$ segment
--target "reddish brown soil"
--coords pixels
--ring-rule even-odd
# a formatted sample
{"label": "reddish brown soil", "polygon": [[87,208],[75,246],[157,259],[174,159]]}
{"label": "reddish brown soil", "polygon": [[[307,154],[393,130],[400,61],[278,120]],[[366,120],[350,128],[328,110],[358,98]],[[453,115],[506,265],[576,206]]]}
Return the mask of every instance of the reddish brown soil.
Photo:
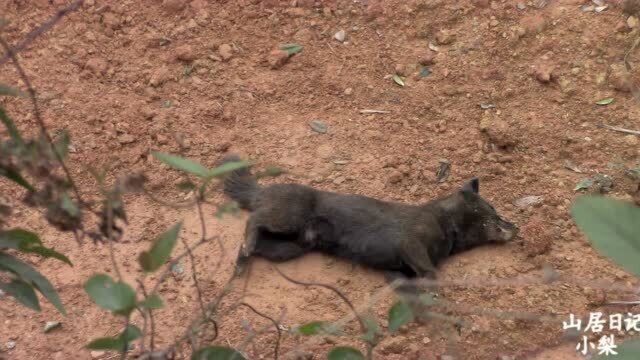
{"label": "reddish brown soil", "polygon": [[[469,285],[443,288],[440,297],[460,306],[452,314],[466,321],[459,335],[448,322],[436,321],[424,326],[410,325],[382,342],[373,356],[377,359],[436,359],[447,353],[461,359],[572,358],[575,342],[563,342],[561,324],[497,318],[490,311],[510,311],[537,314],[584,314],[603,302],[603,293],[568,282],[554,285],[480,286],[476,279],[499,280],[536,275],[547,262],[572,279],[630,283],[632,278],[597,254],[570,220],[569,207],[577,180],[600,171],[615,178],[614,196],[630,198],[636,186],[619,171],[607,167],[611,161],[632,165],[639,157],[638,138],[596,127],[600,122],[627,128],[640,128],[640,108],[629,92],[631,81],[621,74],[623,56],[639,33],[626,28],[626,17],[615,1],[603,13],[581,12],[582,0],[533,1],[522,11],[514,1],[463,0],[341,1],[313,8],[314,1],[299,1],[276,6],[277,1],[110,1],[94,0],[67,18],[21,54],[21,60],[40,96],[44,117],[52,130],[69,128],[75,149],[68,164],[87,197],[95,196],[96,185],[85,166],[107,169],[110,177],[144,167],[154,188],[170,199],[181,200],[187,195],[174,189],[181,176],[148,156],[150,148],[176,153],[175,133],[187,139],[187,155],[211,166],[226,150],[289,169],[290,173],[274,181],[294,181],[330,190],[360,194],[417,204],[453,190],[472,175],[481,177],[481,192],[503,215],[523,227],[521,242],[502,246],[484,247],[453,257],[440,269],[441,280],[469,280]],[[25,309],[6,297],[0,299],[0,357],[11,359],[58,359],[117,358],[111,354],[91,353],[82,347],[92,338],[117,334],[123,322],[91,304],[81,285],[94,272],[112,273],[107,247],[88,243],[78,246],[69,235],[51,230],[35,210],[19,208],[12,222],[42,233],[45,243],[68,255],[75,267],[29,258],[55,284],[70,314],[63,318],[47,302],[41,314]],[[248,304],[289,326],[312,320],[336,320],[350,312],[335,294],[322,289],[308,290],[284,281],[266,261],[256,260],[248,284]],[[185,220],[184,240],[194,244],[201,234],[195,210],[169,210],[140,195],[126,199],[131,223],[115,254],[130,283],[140,274],[136,259],[155,235],[179,219]],[[281,265],[280,269],[299,280],[321,282],[337,286],[359,307],[385,287],[381,274],[315,254]],[[196,250],[198,273],[206,301],[215,298],[231,272],[233,254],[242,240],[245,215],[215,220],[212,206],[206,209],[209,234],[220,234],[225,257],[214,242]],[[198,311],[189,262],[183,262],[184,275],[169,279],[161,292],[167,306],[156,313],[159,345],[167,345],[182,332]],[[65,1],[4,1],[0,6],[9,23],[2,33],[13,44]],[[241,347],[247,335],[244,323],[258,330],[269,323],[243,308],[233,309],[237,289],[222,305],[217,343]],[[335,343],[362,346],[354,336],[304,338],[285,333],[280,351],[281,358],[294,358],[295,350],[322,358]],[[249,358],[272,359],[275,333],[271,328],[245,349]],[[24,132],[35,127],[27,100],[7,100],[5,106]],[[271,69],[269,53],[283,43],[298,42],[305,48],[278,69]],[[388,294],[372,306],[383,328],[394,297]],[[512,202],[526,195],[544,195],[543,203],[520,211]],[[439,185],[434,178],[440,159],[451,161],[451,176]],[[1,82],[19,85],[14,69],[9,64],[2,66]],[[326,135],[313,132],[307,123],[317,118],[329,126]],[[42,330],[45,321],[62,320],[63,326],[45,335]],[[406,77],[404,88],[396,85],[389,76],[396,71]],[[420,78],[418,62],[424,62],[433,73]],[[611,96],[616,100],[608,106],[596,106],[594,101]],[[565,159],[574,162],[585,174],[565,169]],[[340,29],[347,33],[345,44],[332,37]],[[360,114],[361,109],[387,110],[385,114]],[[345,326],[351,334],[357,333],[356,321]],[[435,53],[427,46],[445,41]],[[6,341],[15,341],[15,348],[6,350]],[[482,109],[480,104],[494,104],[496,108]],[[223,202],[218,190],[213,199]]]}

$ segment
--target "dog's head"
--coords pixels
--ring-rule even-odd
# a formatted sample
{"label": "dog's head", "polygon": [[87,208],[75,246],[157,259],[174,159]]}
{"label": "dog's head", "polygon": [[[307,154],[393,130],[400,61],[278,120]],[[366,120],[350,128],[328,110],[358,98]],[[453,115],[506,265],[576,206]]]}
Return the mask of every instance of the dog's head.
{"label": "dog's head", "polygon": [[448,211],[454,216],[455,220],[456,234],[454,246],[454,251],[458,251],[470,248],[476,246],[489,243],[503,243],[511,241],[516,237],[518,230],[516,226],[500,217],[494,207],[479,194],[479,179],[473,178],[463,185],[456,194],[452,195]]}

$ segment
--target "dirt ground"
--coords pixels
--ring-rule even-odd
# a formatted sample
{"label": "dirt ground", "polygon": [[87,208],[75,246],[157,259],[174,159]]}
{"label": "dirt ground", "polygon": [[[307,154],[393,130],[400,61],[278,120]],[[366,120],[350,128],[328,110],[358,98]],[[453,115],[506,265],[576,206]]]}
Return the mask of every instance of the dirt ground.
{"label": "dirt ground", "polygon": [[[189,195],[175,188],[181,177],[148,155],[149,149],[177,152],[176,133],[184,139],[188,156],[211,166],[225,152],[236,152],[258,162],[258,166],[278,165],[290,173],[264,182],[294,181],[324,189],[416,204],[455,190],[464,180],[478,175],[482,193],[503,215],[521,227],[521,239],[517,243],[479,248],[453,257],[441,267],[439,278],[459,283],[441,289],[439,296],[453,304],[446,312],[466,322],[459,333],[447,321],[435,320],[423,326],[411,324],[383,341],[373,354],[376,359],[561,359],[577,358],[574,339],[564,338],[561,323],[569,313],[585,316],[592,310],[640,313],[640,308],[602,306],[607,299],[621,299],[586,283],[592,280],[631,286],[636,280],[596,253],[572,223],[569,210],[577,182],[595,174],[607,174],[614,180],[613,196],[632,200],[636,185],[611,163],[632,166],[640,160],[639,137],[597,127],[602,123],[632,129],[640,128],[640,109],[632,94],[634,79],[624,74],[623,58],[638,35],[638,20],[624,14],[618,1],[608,1],[605,11],[582,11],[586,0],[511,1],[467,0],[312,1],[87,0],[81,10],[68,16],[19,56],[38,91],[45,120],[52,130],[69,129],[73,141],[68,165],[87,197],[96,197],[96,185],[86,166],[106,169],[110,177],[145,168],[153,188],[167,199],[182,201]],[[44,302],[42,313],[33,313],[6,297],[0,298],[0,359],[115,359],[114,354],[88,351],[82,347],[93,338],[118,334],[123,322],[91,304],[81,285],[94,272],[112,273],[107,247],[87,242],[80,247],[68,234],[60,234],[48,227],[39,212],[19,206],[12,222],[40,233],[46,244],[69,256],[74,266],[28,257],[55,285],[69,313],[65,318]],[[256,260],[247,284],[248,304],[289,326],[313,320],[338,320],[350,312],[335,294],[320,288],[307,289],[287,282],[266,261]],[[292,278],[335,285],[359,307],[374,299],[372,310],[383,328],[394,297],[387,293],[377,298],[386,283],[380,273],[317,254],[279,265]],[[153,237],[181,218],[186,222],[181,236],[191,245],[201,237],[196,211],[168,209],[142,195],[126,198],[130,225],[115,254],[131,285],[140,274],[136,259]],[[241,243],[246,215],[215,218],[213,205],[205,209],[209,234],[219,234],[225,251],[210,242],[195,251],[197,272],[205,300],[214,299],[231,273],[232,255]],[[181,273],[169,278],[160,291],[167,306],[156,313],[159,346],[166,346],[182,332],[199,310],[189,261],[183,261]],[[1,16],[10,21],[2,33],[13,45],[66,1],[0,1]],[[248,328],[261,329],[270,323],[242,307],[233,309],[235,292],[245,284],[237,281],[234,292],[223,302],[216,344],[242,347]],[[354,336],[306,338],[285,332],[279,358],[322,359],[334,345],[363,346],[356,338],[358,324],[353,320],[344,327]],[[244,349],[251,359],[273,359],[276,330],[269,328]],[[36,127],[27,100],[8,99],[3,104],[24,132]],[[571,280],[545,285],[538,279],[546,263]],[[303,51],[288,58],[273,50],[285,43],[303,44]],[[0,82],[20,86],[12,65],[1,66]],[[451,165],[449,178],[438,184],[435,171],[445,159]],[[44,335],[45,321],[61,321],[63,326]],[[515,200],[541,195],[541,202],[531,206]],[[308,123],[319,119],[327,133],[315,132]],[[614,97],[609,105],[595,105],[599,99]],[[217,190],[211,199],[219,203],[226,201]],[[0,190],[13,193],[13,187],[2,181]],[[632,69],[639,65],[633,52],[629,58]],[[403,77],[403,87],[393,81],[394,73]],[[504,282],[499,286],[484,286],[481,281]],[[363,109],[385,110],[374,114],[360,113]],[[343,29],[343,42],[333,36]]]}

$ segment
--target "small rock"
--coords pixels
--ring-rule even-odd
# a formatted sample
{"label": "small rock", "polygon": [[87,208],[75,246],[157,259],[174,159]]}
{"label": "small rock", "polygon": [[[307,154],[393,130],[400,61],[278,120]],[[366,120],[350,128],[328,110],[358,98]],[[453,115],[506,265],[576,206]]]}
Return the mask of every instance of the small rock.
{"label": "small rock", "polygon": [[518,199],[516,199],[513,203],[515,207],[523,209],[540,204],[544,201],[544,197],[542,196],[532,195],[528,195]]}
{"label": "small rock", "polygon": [[117,15],[110,12],[108,12],[103,14],[102,19],[102,23],[107,27],[113,30],[118,30],[116,29],[120,28],[121,22]]}
{"label": "small rock", "polygon": [[524,17],[520,20],[520,26],[525,30],[525,34],[536,34],[542,32],[546,28],[547,24],[545,18],[541,15],[538,14]]}
{"label": "small rock", "polygon": [[639,140],[637,135],[630,134],[625,136],[624,135],[624,140],[626,143],[627,144],[631,146],[636,146],[639,144]]}
{"label": "small rock", "polygon": [[437,32],[435,38],[436,36],[436,40],[439,45],[447,45],[453,43],[455,40],[455,33],[452,32],[444,29]]}
{"label": "small rock", "polygon": [[551,81],[553,77],[553,72],[554,68],[551,64],[541,63],[536,66],[534,71],[534,75],[537,80],[543,83],[547,83]]}
{"label": "small rock", "polygon": [[227,141],[223,141],[223,142],[217,144],[213,146],[214,151],[219,152],[225,152],[231,147],[231,143]]}
{"label": "small rock", "polygon": [[422,343],[425,344],[429,344],[431,341],[432,340],[428,337],[424,337],[422,340]]}
{"label": "small rock", "polygon": [[611,66],[611,72],[609,76],[609,81],[613,88],[619,91],[624,92],[631,92],[633,89],[633,81],[631,76],[629,72],[622,66],[616,64]]}
{"label": "small rock", "polygon": [[185,61],[192,61],[196,59],[196,55],[193,49],[190,45],[184,45],[177,47],[174,51],[174,55],[175,59]]}
{"label": "small rock", "polygon": [[401,64],[396,64],[394,69],[395,73],[396,74],[400,76],[406,76],[407,74],[407,68],[405,65]]}
{"label": "small rock", "polygon": [[106,353],[105,351],[101,351],[93,350],[95,351],[91,351],[90,354],[91,358],[96,359],[101,357],[105,355]]}
{"label": "small rock", "polygon": [[389,175],[388,180],[391,184],[395,184],[400,182],[403,178],[404,175],[399,171],[394,169],[394,170],[391,171]]}
{"label": "small rock", "polygon": [[421,56],[419,59],[419,64],[425,66],[433,65],[436,61],[436,53],[432,51],[425,51]]}
{"label": "small rock", "polygon": [[221,57],[225,62],[233,57],[233,52],[232,47],[228,44],[224,43],[226,44],[221,44],[218,48],[218,52]]}
{"label": "small rock", "polygon": [[16,342],[14,341],[8,341],[6,344],[6,348],[9,350],[11,350],[15,348],[16,346]]}
{"label": "small rock", "polygon": [[351,88],[347,88],[344,90],[344,94],[347,95],[347,96],[352,94],[353,93],[353,89]]}
{"label": "small rock", "polygon": [[516,8],[519,10],[525,10],[527,6],[526,5],[526,4],[522,2],[518,2],[516,5]]}
{"label": "small rock", "polygon": [[61,322],[57,321],[47,321],[44,327],[44,333],[47,333],[59,327],[61,327]]}
{"label": "small rock", "polygon": [[132,143],[136,141],[136,139],[133,135],[129,134],[123,134],[118,138],[118,142],[123,145]]}
{"label": "small rock", "polygon": [[268,63],[272,69],[277,69],[281,67],[288,62],[288,61],[290,57],[287,51],[276,49],[277,50],[273,50],[268,54],[267,61]]}
{"label": "small rock", "polygon": [[518,131],[514,129],[505,121],[501,119],[495,119],[488,117],[483,117],[480,123],[480,130],[485,133],[491,142],[500,147],[505,148],[512,147],[519,143]]}
{"label": "small rock", "polygon": [[101,58],[90,58],[85,64],[85,69],[89,70],[90,71],[95,75],[103,75],[106,73],[108,66],[107,61]]}
{"label": "small rock", "polygon": [[473,0],[473,4],[477,7],[482,8],[488,8],[490,5],[490,0]]}
{"label": "small rock", "polygon": [[340,42],[344,42],[346,38],[346,33],[344,30],[340,30],[334,34],[334,39],[335,39]]}
{"label": "small rock", "polygon": [[162,7],[168,12],[172,13],[176,13],[182,11],[186,6],[186,1],[184,0],[164,0],[162,3]]}
{"label": "small rock", "polygon": [[327,133],[328,129],[328,127],[323,121],[319,120],[313,120],[309,122],[309,125],[313,131],[323,134]]}
{"label": "small rock", "polygon": [[333,183],[337,185],[342,184],[345,180],[346,182],[346,178],[344,176],[340,176],[336,178],[333,181]]}
{"label": "small rock", "polygon": [[168,81],[172,79],[171,73],[169,69],[167,67],[163,66],[158,69],[154,72],[153,72],[149,81],[149,84],[154,87],[156,87],[160,86]]}
{"label": "small rock", "polygon": [[393,337],[391,338],[385,339],[381,346],[380,352],[385,355],[396,354],[403,354],[407,347],[407,339],[403,337]]}

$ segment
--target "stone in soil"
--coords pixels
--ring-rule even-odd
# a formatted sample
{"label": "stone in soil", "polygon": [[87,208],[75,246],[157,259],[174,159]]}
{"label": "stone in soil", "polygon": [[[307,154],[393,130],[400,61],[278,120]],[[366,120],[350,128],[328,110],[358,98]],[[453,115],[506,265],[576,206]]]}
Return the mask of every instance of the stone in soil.
{"label": "stone in soil", "polygon": [[282,67],[283,65],[287,63],[290,57],[287,51],[276,49],[277,50],[273,50],[268,54],[267,61],[269,65],[272,69],[278,69]]}

